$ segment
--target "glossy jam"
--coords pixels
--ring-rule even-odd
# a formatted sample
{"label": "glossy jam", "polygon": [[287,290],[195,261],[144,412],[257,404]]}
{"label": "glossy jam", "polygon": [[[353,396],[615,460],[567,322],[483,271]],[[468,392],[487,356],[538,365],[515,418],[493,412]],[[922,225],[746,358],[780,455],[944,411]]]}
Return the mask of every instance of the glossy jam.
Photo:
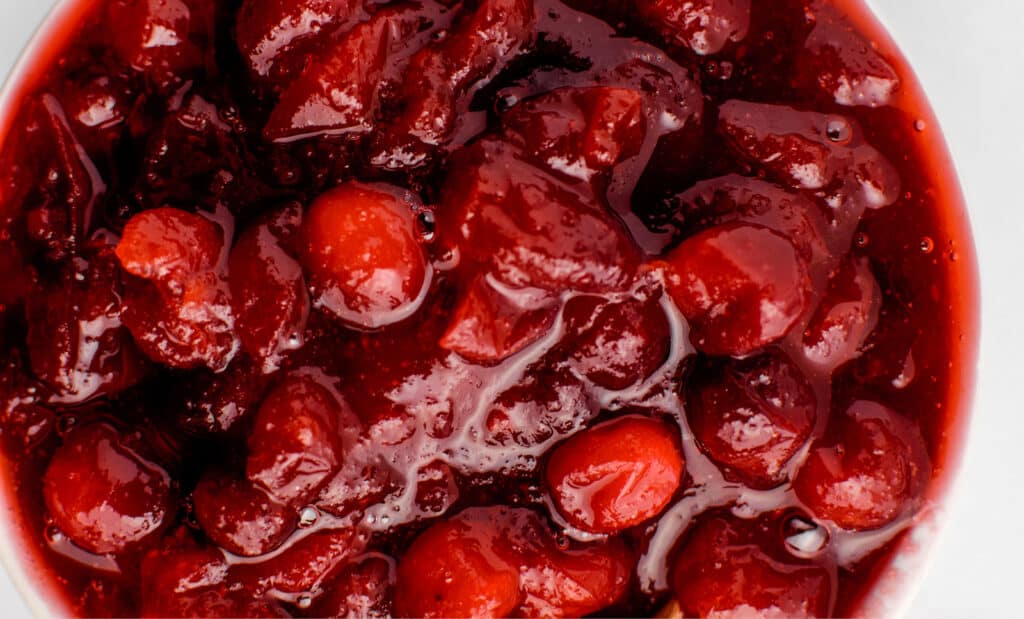
{"label": "glossy jam", "polygon": [[387,2],[349,0],[112,0],[66,3],[9,91],[0,157],[0,410],[7,490],[23,553],[56,606],[78,615],[378,616],[707,614],[740,608],[837,617],[860,612],[913,530],[937,510],[957,459],[972,380],[976,334],[974,255],[962,203],[938,128],[909,68],[864,7],[854,0],[643,0],[511,0]]}

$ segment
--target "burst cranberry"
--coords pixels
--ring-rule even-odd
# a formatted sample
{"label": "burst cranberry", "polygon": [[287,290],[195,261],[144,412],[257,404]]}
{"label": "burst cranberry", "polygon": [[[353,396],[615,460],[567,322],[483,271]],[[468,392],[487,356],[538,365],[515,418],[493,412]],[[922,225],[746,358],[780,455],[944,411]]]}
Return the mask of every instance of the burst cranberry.
{"label": "burst cranberry", "polygon": [[301,266],[283,247],[281,236],[296,230],[302,218],[298,205],[293,205],[278,213],[271,222],[252,227],[242,235],[231,252],[229,261],[230,271],[229,279],[237,329],[243,349],[263,362],[266,369],[276,369],[284,353],[301,347],[309,310],[309,301]]}
{"label": "burst cranberry", "polygon": [[48,512],[61,531],[82,548],[97,553],[115,553],[142,542],[159,532],[168,522],[172,514],[170,477],[160,466],[146,459],[124,434],[108,424],[96,423],[75,430],[53,456],[43,477],[43,495]]}
{"label": "burst cranberry", "polygon": [[316,601],[312,610],[315,616],[332,617],[352,617],[383,618],[392,616],[392,600],[394,585],[394,567],[391,561],[379,555],[370,555],[349,565],[325,589],[324,593]]}
{"label": "burst cranberry", "polygon": [[311,207],[302,227],[303,262],[312,277],[312,284],[319,292],[318,302],[346,322],[361,327],[376,328],[404,319],[414,310],[429,279],[429,266],[417,237],[413,211],[419,207],[411,195],[387,187],[350,183],[320,196]]}
{"label": "burst cranberry", "polygon": [[196,516],[200,525],[210,539],[221,547],[242,556],[254,556],[263,554],[278,546],[294,529],[297,523],[296,511],[272,499],[265,491],[244,480],[235,479],[216,473],[203,477],[193,492],[193,498]]}
{"label": "burst cranberry", "polygon": [[830,280],[827,292],[805,331],[803,339],[804,355],[817,364],[830,369],[838,367],[860,355],[860,350],[877,323],[880,309],[881,290],[866,260],[845,261]]}
{"label": "burst cranberry", "polygon": [[559,292],[565,289],[600,292],[622,288],[631,280],[637,261],[635,248],[619,224],[598,205],[592,205],[586,198],[553,176],[519,160],[517,151],[500,143],[485,141],[469,151],[466,161],[460,163],[461,173],[451,178],[440,216],[447,220],[446,232],[450,241],[458,244],[471,258],[489,263],[498,279],[511,286],[522,287],[532,286]]}
{"label": "burst cranberry", "polygon": [[395,610],[399,616],[420,617],[501,617],[510,615],[520,602],[518,565],[493,550],[495,545],[503,542],[500,525],[488,509],[470,509],[454,518],[435,524],[417,538],[405,553],[398,565]]}
{"label": "burst cranberry", "polygon": [[502,117],[503,135],[511,142],[519,145],[537,162],[554,171],[587,180],[598,174],[606,172],[622,160],[635,155],[639,152],[645,133],[644,99],[642,93],[634,89],[603,87],[560,89],[525,102],[515,107]]}
{"label": "burst cranberry", "polygon": [[770,487],[784,480],[787,463],[804,444],[813,428],[816,417],[816,399],[813,389],[799,369],[780,352],[772,351],[756,357],[740,361],[707,362],[689,377],[686,399],[689,424],[702,448],[716,463],[725,468],[727,477],[738,479],[756,487]]}
{"label": "burst cranberry", "polygon": [[269,140],[286,142],[322,134],[366,133],[373,128],[378,99],[378,91],[389,57],[389,52],[416,32],[424,21],[424,16],[411,5],[382,8],[370,20],[358,25],[344,37],[340,44],[332,47],[321,61],[312,63],[303,72],[285,91],[270,117],[264,133]]}
{"label": "burst cranberry", "polygon": [[619,531],[654,517],[669,503],[680,485],[685,466],[678,439],[666,424],[656,420],[637,416],[626,416],[595,426],[572,437],[553,452],[546,469],[546,479],[558,510],[572,525],[591,532],[608,533]]}
{"label": "burst cranberry", "polygon": [[517,289],[508,287],[488,277],[478,277],[473,282],[454,311],[451,324],[439,343],[443,349],[452,351],[473,362],[486,364],[499,362],[518,352],[544,335],[553,323],[557,309],[555,302],[545,291],[534,289]]}
{"label": "burst cranberry", "polygon": [[296,596],[313,592],[336,575],[349,560],[363,552],[366,541],[364,534],[348,528],[334,529],[320,529],[291,543],[280,552],[271,554],[264,561],[240,563],[231,569],[231,577],[239,582],[250,595],[273,591]]}
{"label": "burst cranberry", "polygon": [[108,17],[111,27],[111,41],[113,48],[124,62],[161,86],[175,83],[202,67],[205,59],[203,46],[212,42],[213,11],[204,0],[116,0],[108,5]]}
{"label": "burst cranberry", "polygon": [[572,345],[571,359],[575,369],[595,384],[611,390],[622,390],[641,381],[654,373],[668,359],[670,343],[669,324],[658,297],[641,300],[633,299],[620,303],[604,303],[597,298],[580,296],[570,301],[565,307],[565,315],[571,334],[569,341]]}
{"label": "burst cranberry", "polygon": [[28,327],[27,340],[33,374],[55,391],[51,400],[65,404],[76,404],[110,393],[116,393],[138,382],[145,370],[142,358],[121,322],[121,283],[116,259],[108,248],[100,248],[87,263],[84,258],[65,272],[57,283],[47,285],[30,297],[26,306]]}
{"label": "burst cranberry", "polygon": [[148,280],[156,281],[172,287],[184,286],[187,279],[194,274],[206,272],[215,268],[225,243],[224,232],[216,223],[202,216],[171,208],[162,208],[142,212],[131,219],[125,227],[116,251],[123,267],[130,274]]}
{"label": "burst cranberry", "polygon": [[309,501],[340,467],[342,462],[343,448],[339,422],[350,421],[351,414],[333,392],[309,375],[296,375],[288,378],[267,396],[257,413],[253,429],[248,439],[249,454],[246,467],[248,479],[269,491],[276,499],[291,505],[297,505]]}
{"label": "burst cranberry", "polygon": [[689,47],[692,51],[700,55],[716,54],[730,41],[741,41],[746,35],[750,24],[751,0],[640,0],[637,4],[637,9],[641,17],[671,42]]}
{"label": "burst cranberry", "polygon": [[237,11],[235,31],[238,46],[251,71],[263,77],[269,76],[282,57],[300,50],[301,43],[310,38],[317,38],[320,34],[346,22],[352,15],[359,4],[354,0],[245,0]]}
{"label": "burst cranberry", "polygon": [[813,1],[807,17],[815,24],[805,43],[806,53],[800,55],[800,70],[807,81],[817,86],[835,100],[839,105],[878,107],[890,104],[901,84],[897,72],[878,50],[876,45],[854,29],[835,8],[820,0]]}
{"label": "burst cranberry", "polygon": [[[552,543],[544,544],[528,558],[525,566],[521,567],[520,586],[524,596],[520,609],[524,617],[583,617],[611,606],[622,598],[630,581],[633,558],[623,542],[614,538],[605,543],[590,544],[576,549],[564,550]],[[546,539],[544,530],[532,533],[542,540]]]}
{"label": "burst cranberry", "polygon": [[718,617],[776,616],[785,617],[830,617],[831,579],[827,571],[818,565],[776,558],[762,546],[762,541],[772,533],[766,527],[720,517],[715,517],[698,525],[688,534],[671,571],[673,589],[685,616]]}
{"label": "burst cranberry", "polygon": [[797,495],[817,517],[831,520],[841,527],[855,530],[876,528],[891,522],[909,509],[918,500],[929,463],[922,437],[913,423],[880,404],[857,400],[844,414],[833,420],[832,432],[812,450],[794,482]]}
{"label": "burst cranberry", "polygon": [[787,239],[764,227],[740,224],[725,224],[691,237],[668,255],[668,285],[670,294],[690,324],[692,341],[697,348],[709,354],[724,355],[746,355],[785,336],[805,311],[811,288],[806,263]]}
{"label": "burst cranberry", "polygon": [[597,412],[597,406],[582,383],[568,372],[556,370],[540,371],[498,395],[486,419],[486,442],[492,446],[517,446],[530,448],[542,445],[572,433],[592,418]]}
{"label": "burst cranberry", "polygon": [[460,21],[443,40],[422,50],[413,56],[406,71],[401,96],[405,103],[403,111],[392,124],[376,137],[371,158],[373,164],[389,168],[407,168],[422,165],[435,147],[448,143],[455,128],[464,98],[473,86],[510,62],[530,38],[534,19],[534,2],[530,0],[482,0],[473,12]]}

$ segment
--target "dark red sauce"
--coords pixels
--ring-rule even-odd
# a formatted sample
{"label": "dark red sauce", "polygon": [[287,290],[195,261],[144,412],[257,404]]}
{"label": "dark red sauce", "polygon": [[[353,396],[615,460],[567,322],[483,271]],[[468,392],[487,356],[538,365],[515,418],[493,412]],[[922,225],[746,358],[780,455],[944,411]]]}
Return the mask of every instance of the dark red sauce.
{"label": "dark red sauce", "polygon": [[931,516],[955,468],[973,376],[977,299],[972,245],[958,188],[935,121],[906,63],[863,6],[851,0],[643,0],[508,0],[389,2],[350,0],[114,0],[68,3],[11,89],[0,162],[0,415],[11,514],[28,559],[57,605],[79,615],[329,615],[388,616],[709,614],[743,608],[793,615],[842,616],[856,613],[914,527]]}

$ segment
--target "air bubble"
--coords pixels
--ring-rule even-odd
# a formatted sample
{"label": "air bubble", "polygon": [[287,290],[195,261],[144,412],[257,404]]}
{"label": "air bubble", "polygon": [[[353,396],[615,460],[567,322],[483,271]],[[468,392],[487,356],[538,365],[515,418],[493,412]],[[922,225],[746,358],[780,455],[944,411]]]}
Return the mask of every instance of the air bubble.
{"label": "air bubble", "polygon": [[296,606],[300,609],[305,610],[310,608],[312,604],[312,596],[309,594],[302,594],[298,596],[296,602]]}
{"label": "air bubble", "polygon": [[319,517],[319,512],[314,506],[308,506],[300,510],[298,526],[301,528],[307,528],[316,523]]}
{"label": "air bubble", "polygon": [[920,251],[924,254],[929,254],[933,251],[935,246],[934,242],[931,238],[926,236],[921,239],[919,246]]}
{"label": "air bubble", "polygon": [[926,121],[919,119],[914,122],[914,129],[918,132],[922,132],[926,130],[927,126]]}
{"label": "air bubble", "polygon": [[826,135],[830,141],[837,143],[846,143],[852,138],[852,129],[848,121],[843,118],[835,117],[829,119],[826,126]]}
{"label": "air bubble", "polygon": [[434,213],[429,210],[424,210],[417,214],[417,228],[420,235],[423,240],[430,241],[434,239],[436,232],[436,221]]}
{"label": "air bubble", "polygon": [[73,415],[68,414],[62,415],[57,419],[56,429],[59,436],[65,436],[75,428],[78,422],[77,418]]}
{"label": "air bubble", "polygon": [[504,94],[506,95],[499,96],[495,102],[495,111],[499,114],[504,114],[519,104],[519,97],[514,94]]}
{"label": "air bubble", "polygon": [[430,39],[435,42],[439,42],[443,41],[447,38],[449,33],[447,29],[440,29],[431,34]]}
{"label": "air bubble", "polygon": [[867,247],[870,241],[868,235],[864,233],[858,233],[855,237],[854,241],[857,247],[862,248]]}
{"label": "air bubble", "polygon": [[53,544],[59,544],[65,541],[66,537],[60,529],[54,525],[48,525],[44,531],[44,536],[48,543]]}
{"label": "air bubble", "polygon": [[783,527],[783,532],[785,539],[785,545],[788,551],[795,556],[802,558],[811,558],[821,553],[829,543],[829,533],[825,528],[812,521],[801,516],[794,516],[786,521]]}

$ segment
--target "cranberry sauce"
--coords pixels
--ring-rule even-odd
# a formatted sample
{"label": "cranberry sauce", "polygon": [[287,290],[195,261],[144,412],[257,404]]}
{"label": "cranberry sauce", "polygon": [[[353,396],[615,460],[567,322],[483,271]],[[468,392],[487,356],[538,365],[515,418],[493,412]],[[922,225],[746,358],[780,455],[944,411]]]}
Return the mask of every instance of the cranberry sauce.
{"label": "cranberry sauce", "polygon": [[856,613],[913,526],[932,516],[955,465],[973,373],[976,327],[974,255],[958,188],[934,119],[906,63],[860,2],[850,0],[99,0],[69,4],[14,89],[0,160],[0,425],[12,514],[39,575],[70,613],[92,616],[614,616],[771,610],[789,617]]}

